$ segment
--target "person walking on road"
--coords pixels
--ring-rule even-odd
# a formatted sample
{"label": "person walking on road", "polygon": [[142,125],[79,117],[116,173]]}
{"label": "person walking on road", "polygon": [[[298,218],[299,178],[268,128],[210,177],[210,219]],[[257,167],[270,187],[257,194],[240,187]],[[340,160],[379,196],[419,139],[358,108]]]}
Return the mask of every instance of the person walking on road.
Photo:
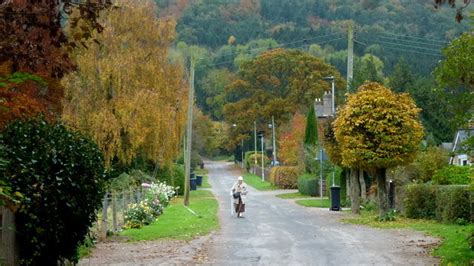
{"label": "person walking on road", "polygon": [[248,192],[247,187],[247,186],[243,181],[243,177],[239,176],[237,180],[238,181],[233,184],[231,191],[234,201],[234,208],[238,218],[243,218],[243,214],[245,211],[246,196]]}

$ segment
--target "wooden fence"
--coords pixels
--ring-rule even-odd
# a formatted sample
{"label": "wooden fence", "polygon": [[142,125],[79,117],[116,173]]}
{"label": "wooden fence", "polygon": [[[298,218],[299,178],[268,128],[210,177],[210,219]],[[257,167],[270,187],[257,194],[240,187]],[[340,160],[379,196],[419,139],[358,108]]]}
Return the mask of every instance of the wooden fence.
{"label": "wooden fence", "polygon": [[14,213],[5,207],[1,206],[0,209],[0,241],[1,239],[0,246],[0,265],[18,265],[17,256],[17,250],[15,240],[15,228]]}
{"label": "wooden fence", "polygon": [[142,200],[144,195],[143,191],[140,189],[138,190],[134,190],[118,192],[109,192],[105,194],[102,203],[102,209],[99,213],[98,220],[100,227],[98,227],[98,235],[101,240],[104,240],[109,232],[115,232],[120,231],[125,223],[125,212],[128,205],[134,203],[138,203]]}

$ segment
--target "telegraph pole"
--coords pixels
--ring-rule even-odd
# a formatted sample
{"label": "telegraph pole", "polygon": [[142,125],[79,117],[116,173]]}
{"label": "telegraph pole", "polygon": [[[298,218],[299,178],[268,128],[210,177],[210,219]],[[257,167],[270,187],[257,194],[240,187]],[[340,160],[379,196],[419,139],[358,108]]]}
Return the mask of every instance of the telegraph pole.
{"label": "telegraph pole", "polygon": [[272,133],[273,139],[273,165],[274,167],[277,160],[276,142],[275,126],[274,117],[275,116],[272,116],[272,131],[273,135]]}
{"label": "telegraph pole", "polygon": [[185,155],[186,153],[185,160],[185,174],[184,195],[184,205],[189,206],[190,181],[191,167],[191,161],[192,139],[192,130],[193,114],[194,92],[194,62],[191,56],[190,77],[190,86],[188,98],[188,117],[186,133],[186,148]]}
{"label": "telegraph pole", "polygon": [[351,85],[353,77],[353,56],[354,52],[353,50],[354,44],[353,27],[353,23],[351,20],[348,25],[348,42],[347,69],[347,83],[346,92],[349,92]]}

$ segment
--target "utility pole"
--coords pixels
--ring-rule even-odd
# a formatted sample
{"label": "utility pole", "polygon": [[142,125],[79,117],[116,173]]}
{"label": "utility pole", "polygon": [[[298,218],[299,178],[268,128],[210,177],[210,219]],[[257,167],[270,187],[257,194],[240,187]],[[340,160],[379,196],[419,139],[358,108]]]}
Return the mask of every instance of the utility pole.
{"label": "utility pole", "polygon": [[184,196],[184,205],[189,206],[190,181],[191,167],[191,162],[192,140],[192,132],[193,114],[194,92],[194,62],[191,56],[190,77],[190,85],[188,97],[188,117],[186,135],[186,146],[185,169],[185,173]]}
{"label": "utility pole", "polygon": [[254,165],[256,168],[257,164],[257,136],[256,125],[256,121],[254,121]]}
{"label": "utility pole", "polygon": [[262,155],[262,164],[261,162],[262,168],[262,181],[265,181],[264,163],[264,136],[262,131],[261,137],[261,141]]}
{"label": "utility pole", "polygon": [[323,197],[323,150],[320,142],[319,144],[320,158],[320,197],[322,203]]}
{"label": "utility pole", "polygon": [[354,42],[353,27],[353,23],[351,20],[348,25],[348,45],[347,52],[348,50],[347,59],[347,83],[346,92],[349,92],[353,78],[353,50]]}
{"label": "utility pole", "polygon": [[276,142],[275,126],[274,117],[275,116],[272,116],[272,128],[273,144],[273,165],[274,167],[277,160]]}

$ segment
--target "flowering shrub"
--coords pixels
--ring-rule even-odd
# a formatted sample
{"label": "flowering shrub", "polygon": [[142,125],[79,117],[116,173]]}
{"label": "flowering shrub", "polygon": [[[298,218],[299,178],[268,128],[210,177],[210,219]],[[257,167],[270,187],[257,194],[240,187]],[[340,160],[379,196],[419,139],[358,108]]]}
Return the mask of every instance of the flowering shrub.
{"label": "flowering shrub", "polygon": [[143,225],[147,225],[154,221],[157,217],[163,213],[163,209],[168,205],[170,200],[175,194],[175,188],[166,184],[165,182],[158,182],[156,183],[150,183],[152,184],[143,183],[142,186],[147,189],[144,200],[137,204],[130,204],[125,212],[126,228],[139,228],[143,226]]}
{"label": "flowering shrub", "polygon": [[139,228],[143,226],[143,225],[147,225],[154,221],[155,217],[153,214],[153,209],[149,205],[148,201],[145,200],[138,203],[129,204],[127,209],[125,213],[126,228]]}
{"label": "flowering shrub", "polygon": [[164,207],[166,207],[171,199],[176,193],[176,188],[173,187],[168,185],[164,182],[159,182],[159,181],[156,183],[152,183],[146,194],[146,198],[149,199],[159,199],[159,200]]}

